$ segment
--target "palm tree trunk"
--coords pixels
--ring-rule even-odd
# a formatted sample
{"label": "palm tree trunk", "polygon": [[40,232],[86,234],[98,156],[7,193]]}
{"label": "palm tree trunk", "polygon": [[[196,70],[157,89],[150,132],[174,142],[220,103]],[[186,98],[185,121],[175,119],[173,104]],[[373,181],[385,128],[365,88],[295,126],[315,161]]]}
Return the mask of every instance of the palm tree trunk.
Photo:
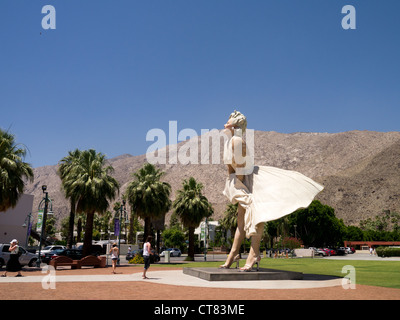
{"label": "palm tree trunk", "polygon": [[85,230],[84,240],[83,249],[83,256],[85,256],[90,255],[91,251],[92,243],[93,225],[94,219],[94,212],[88,212],[87,215]]}
{"label": "palm tree trunk", "polygon": [[145,243],[148,236],[151,235],[151,218],[149,217],[147,217],[143,220],[145,221],[144,232],[143,243]]}
{"label": "palm tree trunk", "polygon": [[67,244],[67,248],[71,249],[73,244],[73,234],[74,228],[75,210],[75,201],[71,200],[71,209],[69,219],[68,235]]}
{"label": "palm tree trunk", "polygon": [[82,221],[80,217],[77,222],[77,237],[76,241],[77,243],[81,242],[82,225]]}
{"label": "palm tree trunk", "polygon": [[128,243],[133,244],[134,242],[134,215],[132,212],[130,215],[129,229],[128,236]]}
{"label": "palm tree trunk", "polygon": [[156,247],[156,251],[159,255],[160,251],[160,240],[161,234],[159,229],[157,229],[157,236]]}
{"label": "palm tree trunk", "polygon": [[189,244],[188,255],[188,259],[194,261],[194,254],[195,256],[194,247],[194,234],[195,228],[193,227],[189,227]]}

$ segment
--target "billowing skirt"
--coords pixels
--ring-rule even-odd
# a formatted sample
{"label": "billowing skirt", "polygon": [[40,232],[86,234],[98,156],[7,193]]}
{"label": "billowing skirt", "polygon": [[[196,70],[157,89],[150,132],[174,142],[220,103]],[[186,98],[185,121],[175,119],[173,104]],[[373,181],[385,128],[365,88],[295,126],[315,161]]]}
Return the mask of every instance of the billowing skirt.
{"label": "billowing skirt", "polygon": [[245,177],[242,183],[233,172],[227,179],[223,193],[232,203],[239,203],[245,210],[245,226],[246,236],[249,237],[256,234],[256,227],[259,223],[266,222],[278,219],[299,209],[308,207],[318,193],[323,190],[323,186],[300,173],[295,171],[285,170],[274,167],[264,166],[255,166],[252,174]]}

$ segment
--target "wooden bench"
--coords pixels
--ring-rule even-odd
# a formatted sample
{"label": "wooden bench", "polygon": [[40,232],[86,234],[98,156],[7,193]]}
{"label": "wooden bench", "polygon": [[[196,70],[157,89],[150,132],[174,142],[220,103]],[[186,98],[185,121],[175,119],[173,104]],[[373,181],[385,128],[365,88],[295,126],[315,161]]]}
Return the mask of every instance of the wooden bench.
{"label": "wooden bench", "polygon": [[105,268],[106,266],[106,258],[104,257],[98,257],[91,255],[85,257],[78,261],[80,262],[80,266],[93,266],[96,268]]}
{"label": "wooden bench", "polygon": [[71,269],[80,269],[81,267],[80,260],[74,260],[68,257],[64,256],[58,256],[51,260],[49,264],[50,265],[57,269],[58,266],[71,266]]}

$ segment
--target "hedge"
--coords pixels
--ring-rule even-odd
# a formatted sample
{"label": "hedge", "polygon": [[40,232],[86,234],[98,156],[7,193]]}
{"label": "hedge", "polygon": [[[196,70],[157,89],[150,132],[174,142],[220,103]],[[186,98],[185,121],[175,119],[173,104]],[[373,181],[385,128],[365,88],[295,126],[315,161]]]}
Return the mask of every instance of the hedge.
{"label": "hedge", "polygon": [[400,248],[383,247],[379,247],[375,249],[378,256],[383,257],[396,257],[400,256]]}
{"label": "hedge", "polygon": [[129,264],[143,264],[144,262],[144,258],[140,255],[138,254],[134,256],[134,259],[133,257],[130,261],[129,259]]}

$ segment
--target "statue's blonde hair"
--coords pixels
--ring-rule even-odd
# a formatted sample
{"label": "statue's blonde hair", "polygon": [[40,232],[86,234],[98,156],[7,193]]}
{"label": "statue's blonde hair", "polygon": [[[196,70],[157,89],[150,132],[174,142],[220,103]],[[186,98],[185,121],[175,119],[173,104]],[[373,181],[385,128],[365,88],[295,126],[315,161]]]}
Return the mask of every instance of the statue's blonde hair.
{"label": "statue's blonde hair", "polygon": [[245,116],[240,112],[235,110],[230,116],[229,119],[233,119],[232,121],[232,125],[241,129],[243,133],[246,130],[247,126],[247,120]]}

